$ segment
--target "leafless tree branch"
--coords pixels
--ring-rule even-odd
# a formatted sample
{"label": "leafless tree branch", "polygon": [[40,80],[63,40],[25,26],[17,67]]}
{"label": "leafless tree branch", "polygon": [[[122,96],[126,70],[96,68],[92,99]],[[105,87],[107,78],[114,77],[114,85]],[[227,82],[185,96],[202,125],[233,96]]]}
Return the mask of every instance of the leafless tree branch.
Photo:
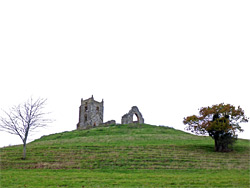
{"label": "leafless tree branch", "polygon": [[26,155],[26,144],[29,133],[33,131],[38,128],[44,127],[53,122],[53,120],[44,117],[50,113],[45,113],[43,110],[46,103],[47,99],[39,98],[35,101],[31,98],[28,100],[24,103],[17,106],[12,107],[9,112],[4,111],[5,116],[1,117],[0,118],[0,131],[4,131],[19,136],[23,142],[24,150],[24,154],[23,158],[25,159]]}

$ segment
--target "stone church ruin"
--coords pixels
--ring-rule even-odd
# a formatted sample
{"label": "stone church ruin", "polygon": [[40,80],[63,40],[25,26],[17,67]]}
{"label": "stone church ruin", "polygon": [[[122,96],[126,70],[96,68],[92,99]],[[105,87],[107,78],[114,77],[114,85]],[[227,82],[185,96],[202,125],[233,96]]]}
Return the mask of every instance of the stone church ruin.
{"label": "stone church ruin", "polygon": [[[144,119],[143,119],[142,115],[139,110],[138,107],[134,106],[133,106],[130,111],[126,114],[122,116],[122,120],[121,122],[122,124],[126,124],[137,123],[142,124],[144,123]],[[137,118],[137,121],[133,121],[133,118],[134,114]]]}
{"label": "stone church ruin", "polygon": [[[104,101],[102,100],[101,102],[95,101],[93,96],[93,94],[91,98],[85,100],[81,99],[81,104],[79,108],[79,121],[77,125],[77,129],[86,129],[94,127],[101,125],[107,125],[116,124],[116,120],[111,120],[104,123],[103,121]],[[144,120],[141,113],[138,108],[139,107],[133,106],[129,112],[122,116],[122,120],[121,123],[124,124],[130,124],[134,123],[143,124]],[[133,121],[133,116],[134,116],[138,119],[135,121]]]}

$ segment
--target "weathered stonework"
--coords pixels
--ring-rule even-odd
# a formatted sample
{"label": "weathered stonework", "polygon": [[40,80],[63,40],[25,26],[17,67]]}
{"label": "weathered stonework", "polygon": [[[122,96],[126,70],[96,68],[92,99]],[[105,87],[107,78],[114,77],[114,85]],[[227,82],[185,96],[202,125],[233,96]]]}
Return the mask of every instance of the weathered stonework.
{"label": "weathered stonework", "polygon": [[91,98],[85,100],[81,99],[81,105],[79,108],[79,122],[77,125],[77,129],[84,129],[101,125],[102,123],[103,125],[103,109],[104,111],[103,104],[103,99],[102,102],[98,102],[94,100],[93,96],[93,94]]}
{"label": "weathered stonework", "polygon": [[114,120],[110,120],[106,122],[101,125],[112,125],[116,124],[116,121]]}
{"label": "weathered stonework", "polygon": [[[104,123],[103,122],[103,118],[104,104],[103,100],[100,102],[95,101],[92,94],[92,97],[88,99],[85,100],[81,99],[81,105],[79,108],[79,121],[77,125],[77,129],[83,129],[92,128],[97,126],[104,125],[104,126],[116,124],[116,120],[111,120]],[[129,124],[136,123],[143,124],[144,122],[142,115],[139,110],[137,106],[133,106],[130,111],[126,114],[122,116],[122,124]],[[133,118],[134,114],[137,118],[137,121],[133,121]]]}
{"label": "weathered stonework", "polygon": [[[142,115],[139,110],[138,107],[134,106],[133,106],[130,111],[126,114],[122,116],[121,124],[122,122],[122,124],[126,124],[137,123],[142,124],[144,123],[144,119],[143,119]],[[133,122],[133,115],[136,115],[137,119],[137,121]]]}

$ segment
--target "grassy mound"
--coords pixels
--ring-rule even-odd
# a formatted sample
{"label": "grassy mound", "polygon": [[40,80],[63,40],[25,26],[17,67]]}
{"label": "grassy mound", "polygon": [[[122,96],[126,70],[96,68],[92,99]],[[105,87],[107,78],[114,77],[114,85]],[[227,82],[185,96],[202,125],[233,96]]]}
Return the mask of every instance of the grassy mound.
{"label": "grassy mound", "polygon": [[27,145],[27,160],[21,160],[22,154],[22,146],[17,146],[1,148],[1,170],[3,187],[13,186],[18,185],[30,187],[55,187],[60,186],[79,187],[83,186],[98,187],[109,187],[113,186],[124,187],[231,187],[249,187],[249,150],[250,152],[249,140],[245,140],[239,139],[236,143],[233,152],[227,153],[220,153],[214,152],[214,141],[209,137],[202,137],[193,135],[170,128],[153,126],[145,125],[116,125],[105,127],[99,127],[87,130],[75,131],[61,133],[45,136]]}

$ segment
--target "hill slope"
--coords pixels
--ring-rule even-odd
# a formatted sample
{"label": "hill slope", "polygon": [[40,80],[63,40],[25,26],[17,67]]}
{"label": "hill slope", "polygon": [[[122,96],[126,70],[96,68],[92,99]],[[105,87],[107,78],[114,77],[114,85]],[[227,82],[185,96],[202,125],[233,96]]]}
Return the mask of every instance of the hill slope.
{"label": "hill slope", "polygon": [[[27,160],[24,161],[20,159],[22,155],[22,146],[9,147],[1,149],[1,166],[3,174],[11,176],[19,169],[20,173],[52,173],[57,170],[58,177],[54,175],[54,179],[49,185],[53,186],[58,185],[63,182],[60,177],[68,176],[74,179],[76,184],[70,181],[64,186],[81,186],[78,181],[87,174],[89,182],[85,177],[84,185],[97,186],[153,186],[177,186],[186,187],[195,186],[200,187],[202,186],[249,187],[249,153],[250,149],[248,140],[238,140],[235,146],[235,151],[230,153],[218,153],[214,152],[214,141],[209,137],[202,137],[193,135],[170,128],[147,125],[115,125],[117,126],[99,127],[93,129],[60,133],[43,137],[29,144],[27,151]],[[8,178],[4,178],[5,185],[11,182]],[[119,181],[113,180],[117,176]],[[95,179],[89,180],[93,175]],[[48,186],[48,184],[40,184],[43,186]],[[34,187],[38,185],[34,182]],[[214,178],[218,180],[213,182]],[[171,174],[171,178],[167,176]],[[103,181],[103,177],[107,182]],[[194,183],[193,179],[197,179]]]}

